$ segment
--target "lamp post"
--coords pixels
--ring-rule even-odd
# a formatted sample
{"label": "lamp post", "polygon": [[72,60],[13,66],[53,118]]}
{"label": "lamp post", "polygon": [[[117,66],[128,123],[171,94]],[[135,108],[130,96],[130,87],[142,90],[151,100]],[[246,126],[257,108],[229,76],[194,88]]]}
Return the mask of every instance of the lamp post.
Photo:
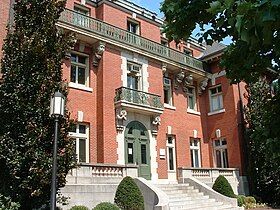
{"label": "lamp post", "polygon": [[55,118],[55,136],[53,144],[53,159],[52,172],[51,193],[50,210],[56,210],[56,184],[57,164],[57,152],[58,132],[58,126],[59,118],[60,116],[64,116],[65,102],[65,98],[63,94],[59,92],[55,92],[53,96],[51,97],[50,110],[50,116]]}

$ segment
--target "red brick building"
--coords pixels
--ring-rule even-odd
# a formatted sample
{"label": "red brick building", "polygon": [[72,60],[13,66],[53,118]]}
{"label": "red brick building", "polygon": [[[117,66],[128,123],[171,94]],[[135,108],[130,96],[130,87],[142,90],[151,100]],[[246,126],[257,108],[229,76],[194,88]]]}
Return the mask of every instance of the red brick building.
{"label": "red brick building", "polygon": [[[138,176],[158,182],[175,182],[181,177],[184,170],[190,170],[193,175],[207,173],[213,168],[219,168],[220,173],[231,173],[235,169],[226,170],[226,168],[238,168],[241,176],[239,181],[243,182],[242,173],[243,164],[240,101],[245,84],[230,85],[230,81],[225,77],[225,71],[218,67],[219,58],[223,52],[225,46],[216,43],[212,47],[199,45],[195,39],[190,39],[186,42],[177,45],[173,42],[169,43],[161,32],[162,20],[158,18],[156,14],[126,0],[68,0],[67,9],[63,12],[57,27],[75,32],[77,40],[75,46],[65,60],[63,67],[64,77],[68,82],[69,89],[68,106],[71,112],[71,116],[77,123],[70,135],[76,143],[78,161],[82,163],[100,163],[138,166]],[[5,26],[9,18],[10,0],[1,0],[0,11],[2,16],[0,24],[0,48],[6,33]]]}

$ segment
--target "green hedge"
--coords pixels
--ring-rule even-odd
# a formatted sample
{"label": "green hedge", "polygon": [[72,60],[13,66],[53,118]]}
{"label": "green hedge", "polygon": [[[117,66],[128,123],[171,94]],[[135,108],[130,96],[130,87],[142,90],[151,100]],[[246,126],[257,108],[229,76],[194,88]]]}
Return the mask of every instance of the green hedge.
{"label": "green hedge", "polygon": [[99,204],[94,208],[92,209],[94,210],[119,210],[119,208],[115,205],[111,203],[107,202],[103,202]]}
{"label": "green hedge", "polygon": [[246,196],[242,195],[239,195],[235,198],[237,198],[238,206],[241,207],[245,204],[245,200]]}
{"label": "green hedge", "polygon": [[216,191],[223,195],[225,195],[225,196],[234,198],[236,197],[230,184],[226,178],[224,176],[220,175],[215,181],[215,182],[212,188]]}
{"label": "green hedge", "polygon": [[72,207],[71,206],[70,210],[88,210],[90,209],[85,206],[79,205],[77,205]]}
{"label": "green hedge", "polygon": [[114,201],[118,207],[124,210],[144,210],[144,199],[141,193],[141,192],[134,181],[131,177],[125,177],[121,182],[118,187],[116,193]]}

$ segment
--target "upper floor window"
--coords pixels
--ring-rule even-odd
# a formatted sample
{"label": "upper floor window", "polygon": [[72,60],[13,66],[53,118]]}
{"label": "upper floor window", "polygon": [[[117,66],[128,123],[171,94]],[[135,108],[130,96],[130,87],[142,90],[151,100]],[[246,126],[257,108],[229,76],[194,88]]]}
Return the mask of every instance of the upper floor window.
{"label": "upper floor window", "polygon": [[137,34],[139,35],[140,33],[140,28],[139,23],[134,21],[128,20],[127,23],[127,30],[132,33]]}
{"label": "upper floor window", "polygon": [[164,39],[161,39],[161,45],[163,45],[167,47],[169,47],[168,40]]}
{"label": "upper floor window", "polygon": [[75,124],[71,129],[69,134],[72,140],[74,141],[76,154],[77,156],[77,162],[81,162],[88,163],[89,161],[89,126],[85,124]]}
{"label": "upper floor window", "polygon": [[88,57],[86,56],[74,53],[71,53],[71,69],[70,78],[70,82],[78,85],[87,86],[89,85],[89,72],[88,61]]}
{"label": "upper floor window", "polygon": [[128,88],[137,90],[141,89],[140,78],[141,80],[141,65],[135,63],[129,62],[127,64],[127,86]]}
{"label": "upper floor window", "polygon": [[200,143],[199,139],[191,139],[190,143],[191,165],[193,167],[201,167],[201,162],[200,147]]}
{"label": "upper floor window", "polygon": [[197,109],[196,105],[196,101],[195,88],[193,87],[187,87],[187,91],[188,105],[188,109],[195,110]]}
{"label": "upper floor window", "polygon": [[74,7],[74,11],[78,14],[74,14],[73,19],[74,19],[74,23],[81,26],[85,27],[89,27],[89,21],[88,17],[85,16],[89,16],[90,12],[90,10],[88,8],[84,7],[81,5],[75,5]]}
{"label": "upper floor window", "polygon": [[184,54],[191,56],[193,56],[193,51],[192,50],[185,47],[184,48],[183,50]]}
{"label": "upper floor window", "polygon": [[227,143],[228,142],[224,139],[217,139],[219,140],[214,140],[214,155],[216,166],[216,167],[221,168],[227,168],[229,167],[228,160]]}
{"label": "upper floor window", "polygon": [[210,111],[215,111],[223,109],[223,100],[222,89],[221,85],[214,87],[209,90],[210,96]]}
{"label": "upper floor window", "polygon": [[164,103],[167,104],[172,105],[170,106],[174,105],[172,103],[172,88],[171,79],[164,77],[163,79],[164,95]]}
{"label": "upper floor window", "polygon": [[85,7],[75,4],[74,9],[74,11],[87,16],[89,15],[89,9]]}

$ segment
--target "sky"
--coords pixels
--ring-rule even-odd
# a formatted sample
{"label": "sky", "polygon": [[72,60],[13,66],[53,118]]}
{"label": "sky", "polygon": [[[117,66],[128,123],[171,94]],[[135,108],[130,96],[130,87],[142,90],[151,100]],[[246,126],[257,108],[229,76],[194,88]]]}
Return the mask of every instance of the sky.
{"label": "sky", "polygon": [[[128,0],[138,5],[158,14],[158,17],[162,18],[164,15],[164,14],[160,12],[160,3],[164,1],[162,0]],[[230,38],[228,37],[224,39],[222,43],[228,45],[232,42]],[[200,29],[196,28],[193,33],[192,35],[194,38],[198,38],[194,36],[200,31],[198,30]]]}

